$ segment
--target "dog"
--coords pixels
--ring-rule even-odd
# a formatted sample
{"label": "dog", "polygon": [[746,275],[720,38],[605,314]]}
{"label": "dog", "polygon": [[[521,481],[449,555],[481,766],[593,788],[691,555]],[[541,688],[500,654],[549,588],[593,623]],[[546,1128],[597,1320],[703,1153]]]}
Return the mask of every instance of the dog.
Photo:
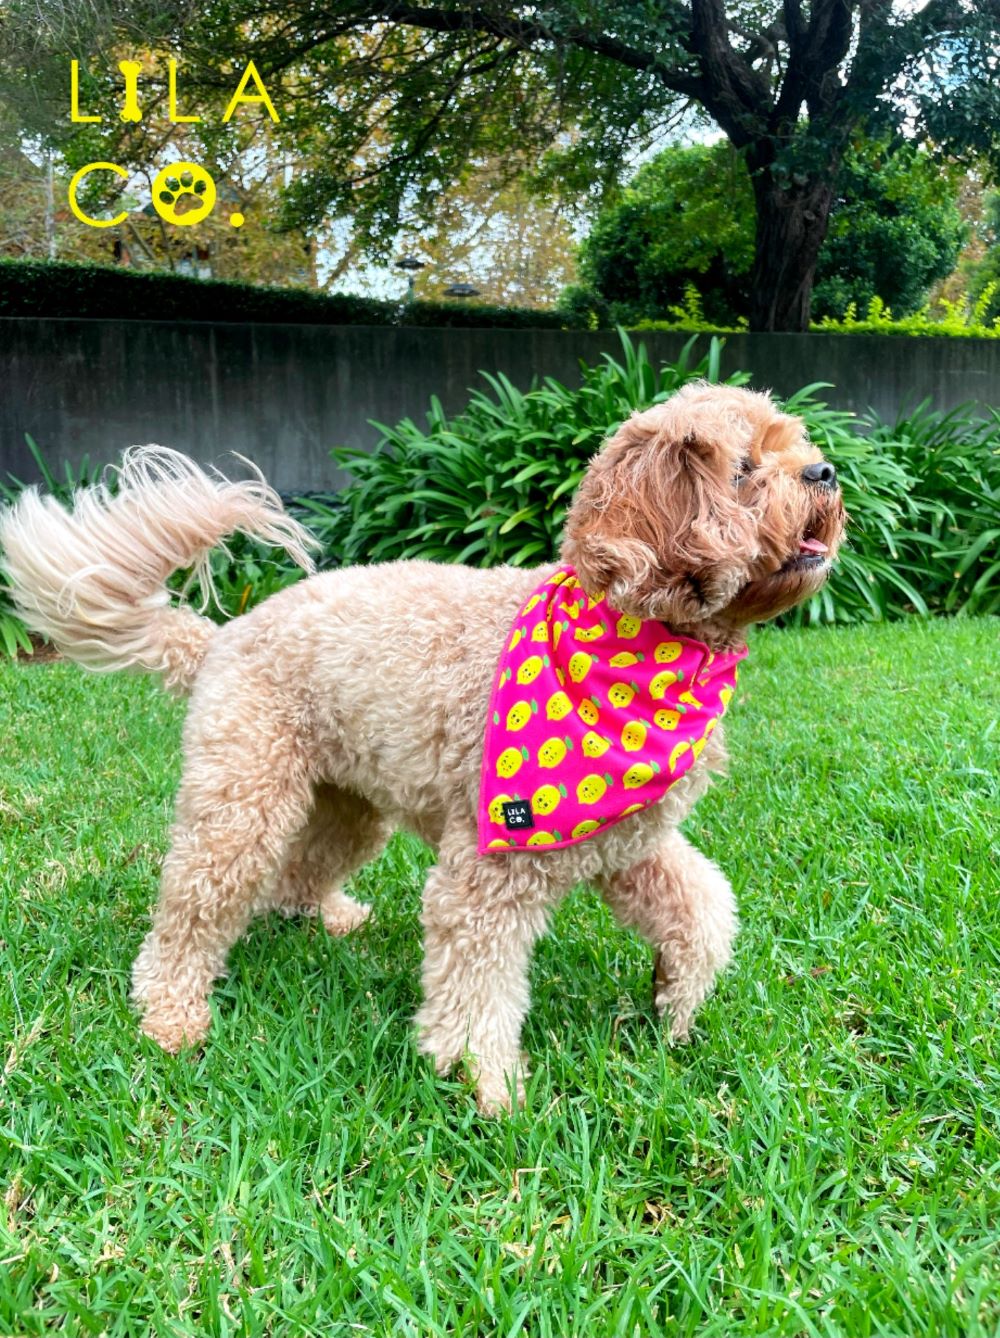
{"label": "dog", "polygon": [[[209,992],[253,915],[271,908],[318,913],[331,934],[347,934],[369,915],[344,886],[403,827],[437,850],[421,899],[424,952],[417,1042],[441,1073],[467,1061],[482,1110],[495,1114],[523,1099],[525,1073],[519,1034],[529,1005],[528,960],[554,906],[578,882],[597,887],[620,922],[640,932],[655,950],[654,1003],[674,1042],[687,1038],[693,1015],[730,957],[738,917],[727,877],[680,832],[680,825],[726,760],[722,726],[712,719],[681,773],[658,798],[582,839],[555,849],[477,849],[477,813],[490,693],[514,623],[543,587],[571,577],[581,594],[570,613],[602,599],[623,618],[662,628],[716,657],[746,652],[746,629],[815,595],[828,577],[846,520],[834,469],[809,441],[802,421],[780,411],[766,393],[691,382],[663,403],[631,416],[590,462],[567,515],[558,568],[479,570],[415,560],[325,572],[286,588],[236,620],[218,627],[167,592],[166,579],[180,567],[207,573],[207,552],[234,531],[283,548],[308,571],[312,541],[262,479],[233,483],[162,447],[136,447],[124,455],[115,492],[103,485],[77,492],[71,512],[30,488],[0,521],[7,577],[21,618],[69,658],[95,670],[148,670],[191,700],[183,732],[183,774],[152,927],[133,967],[133,993],[145,1033],[170,1053],[201,1042],[210,1027]],[[532,821],[525,802],[517,820]]]}

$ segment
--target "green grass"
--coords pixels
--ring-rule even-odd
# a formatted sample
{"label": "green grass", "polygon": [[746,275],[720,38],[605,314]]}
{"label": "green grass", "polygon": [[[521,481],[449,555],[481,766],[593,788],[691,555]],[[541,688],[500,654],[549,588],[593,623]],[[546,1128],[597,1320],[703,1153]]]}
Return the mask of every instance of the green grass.
{"label": "green grass", "polygon": [[674,1053],[664,1045],[649,1008],[650,953],[587,892],[569,898],[535,957],[533,1007],[524,1038],[534,1062],[527,1109],[507,1121],[484,1120],[462,1083],[435,1081],[409,1034],[419,983],[418,897],[428,854],[401,838],[358,882],[377,912],[356,939],[332,940],[315,923],[262,919],[234,953],[230,978],[215,991],[216,1024],[204,1054],[169,1059],[139,1037],[127,1001],[129,967],[145,929],[177,776],[181,709],[144,680],[90,677],[71,667],[0,668],[0,1032],[0,1333],[144,1335],[851,1335],[996,1335],[1000,1321],[997,995],[1000,981],[1000,858],[991,844],[997,810],[996,621],[959,621],[757,635],[730,728],[733,771],[696,810],[689,833],[731,873],[744,915],[735,964],[701,1014],[694,1046]]}

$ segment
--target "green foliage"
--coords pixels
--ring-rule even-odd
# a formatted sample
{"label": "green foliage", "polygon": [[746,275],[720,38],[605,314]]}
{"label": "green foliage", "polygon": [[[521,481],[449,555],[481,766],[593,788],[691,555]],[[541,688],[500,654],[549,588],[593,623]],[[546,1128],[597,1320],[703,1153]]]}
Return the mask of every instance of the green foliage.
{"label": "green foliage", "polygon": [[709,323],[730,325],[748,310],[750,273],[754,252],[754,200],[745,164],[727,142],[709,146],[671,147],[643,165],[618,200],[600,212],[580,251],[580,273],[583,284],[610,305],[614,318],[626,323],[663,316],[671,308],[683,305],[688,287],[696,287]]}
{"label": "green foliage", "polygon": [[0,586],[0,653],[8,658],[16,658],[20,652],[31,654],[33,646],[24,624],[13,609],[8,597]]}
{"label": "green foliage", "polygon": [[[555,558],[566,507],[590,457],[631,411],[659,401],[695,375],[718,381],[721,343],[713,337],[708,355],[695,365],[690,339],[677,363],[654,369],[641,342],[636,348],[622,331],[623,363],[606,356],[599,367],[585,368],[582,388],[573,392],[551,379],[523,394],[501,377],[486,377],[492,393],[476,391],[465,413],[449,420],[435,399],[423,428],[409,419],[385,433],[374,453],[337,450],[335,457],[356,479],[330,507],[315,501],[315,514],[325,520],[324,542],[343,563],[417,557],[482,565],[540,563]],[[893,426],[832,409],[819,398],[820,383],[803,388],[784,403],[788,411],[803,417],[810,435],[837,467],[851,521],[850,535],[829,585],[808,604],[785,617],[792,623],[853,622],[935,612],[988,612],[1000,607],[1000,567],[992,561],[1000,531],[1000,414],[980,421],[967,409],[940,416],[925,406]],[[750,379],[742,372],[729,379],[735,385]]]}
{"label": "green foliage", "polygon": [[971,267],[969,275],[969,293],[977,307],[982,307],[982,319],[986,321],[1000,321],[1000,191],[992,191],[985,196],[981,235],[987,249],[982,259]]}
{"label": "green foliage", "polygon": [[928,608],[934,612],[977,614],[1000,613],[1000,412],[992,408],[984,420],[969,404],[945,413],[933,411],[928,399],[889,425],[870,415],[866,422],[867,442],[900,465],[912,481],[912,491],[905,497],[906,519],[895,539],[898,567],[914,574]]}
{"label": "green foliage", "polygon": [[[0,32],[0,125],[13,123],[19,136],[55,150],[66,167],[104,158],[139,174],[161,165],[166,56],[182,56],[185,90],[203,119],[178,133],[208,165],[230,165],[248,150],[261,118],[245,107],[226,125],[220,116],[233,86],[228,77],[253,58],[280,111],[280,122],[266,125],[266,166],[293,168],[272,225],[316,232],[331,219],[348,219],[368,258],[386,261],[401,230],[412,233],[432,219],[443,192],[477,164],[503,159],[535,189],[578,201],[615,187],[633,151],[647,149],[687,108],[697,107],[751,155],[765,183],[758,198],[767,230],[787,239],[787,282],[760,273],[753,305],[756,323],[799,329],[803,308],[796,298],[811,281],[811,229],[794,225],[823,216],[845,144],[860,135],[905,133],[941,151],[971,153],[1000,163],[995,0],[915,5],[893,0],[872,7],[858,0],[812,0],[806,16],[775,23],[775,7],[745,0],[706,11],[685,1],[664,5],[542,0],[538,5],[452,0],[445,6],[387,8],[381,0],[334,6],[307,0],[211,0],[192,6],[173,0],[120,0],[54,5],[52,22],[40,20],[37,0],[7,0]],[[142,90],[151,110],[140,131],[119,117],[120,79],[108,52],[154,51]],[[66,53],[81,57],[86,105],[103,115],[99,124],[74,124],[65,115]],[[95,175],[90,187],[107,198],[122,185]]]}
{"label": "green foliage", "polygon": [[[714,339],[706,356],[695,362],[691,339],[676,362],[655,369],[641,343],[637,348],[622,331],[622,361],[605,354],[599,366],[583,367],[582,386],[573,391],[551,377],[521,393],[503,376],[483,375],[490,392],[475,390],[466,411],[449,420],[437,399],[432,400],[425,428],[407,419],[394,428],[380,427],[384,435],[373,453],[343,449],[333,453],[339,465],[350,470],[356,478],[327,517],[325,540],[344,563],[418,557],[488,566],[503,562],[521,565],[545,562],[555,554],[567,506],[590,458],[629,413],[664,400],[688,380],[698,377],[719,381],[721,345]],[[727,383],[742,384],[748,377],[738,372]]]}
{"label": "green foliage", "polygon": [[870,300],[864,318],[858,318],[855,304],[850,304],[841,319],[827,317],[812,324],[812,331],[824,333],[861,334],[973,338],[1000,338],[1000,314],[990,319],[988,312],[996,292],[996,285],[989,284],[974,301],[939,299],[934,305],[928,304],[912,315],[898,318],[879,296]]}
{"label": "green foliage", "polygon": [[345,295],[330,295],[303,289],[284,289],[196,279],[180,275],[48,262],[0,260],[0,318],[13,316],[242,322],[521,328],[561,328],[567,323],[561,314],[527,309],[444,303],[401,304]]}
{"label": "green foliage", "polygon": [[832,409],[816,396],[826,386],[815,382],[784,401],[787,411],[802,416],[810,437],[836,467],[850,524],[847,538],[830,581],[811,601],[785,614],[780,621],[787,624],[850,622],[887,619],[914,612],[924,614],[930,611],[921,594],[919,573],[900,566],[896,537],[913,515],[908,495],[915,482],[900,462],[860,433],[857,419],[849,412]]}
{"label": "green foliage", "polygon": [[[1000,313],[991,317],[988,312],[996,305],[999,282],[987,285],[976,298],[939,299],[909,316],[897,317],[880,297],[872,297],[862,318],[858,316],[856,307],[852,302],[840,318],[827,317],[811,323],[810,332],[828,334],[875,334],[893,336],[914,336],[976,338],[1000,338]],[[725,326],[705,320],[698,292],[689,286],[683,305],[670,308],[669,319],[640,321],[630,328],[636,331],[686,332],[721,335],[746,332],[746,322]],[[582,296],[577,296],[577,310],[587,310]]]}
{"label": "green foliage", "polygon": [[[583,290],[593,307],[602,301],[616,319],[628,324],[662,319],[690,306],[689,289],[698,293],[702,311],[685,328],[736,328],[749,312],[755,225],[753,189],[743,158],[725,143],[668,148],[642,167],[618,200],[600,212],[581,248],[580,269]],[[852,303],[862,309],[877,295],[904,316],[918,310],[932,284],[953,269],[965,230],[955,200],[956,186],[950,173],[914,146],[865,143],[850,152],[840,170],[829,229],[817,262],[813,306],[815,317],[838,316]],[[574,292],[566,301],[566,310],[579,308],[583,295]]]}
{"label": "green foliage", "polygon": [[224,622],[249,610],[273,594],[303,578],[305,573],[281,551],[237,534],[213,551],[210,557],[211,584],[202,585],[186,570],[175,572],[168,581],[169,588],[176,591],[195,607],[217,622]]}
{"label": "green foliage", "polygon": [[631,328],[636,331],[653,330],[676,332],[686,331],[716,335],[734,334],[746,332],[748,323],[741,317],[733,325],[721,325],[706,320],[700,294],[695,286],[690,283],[685,288],[682,303],[668,308],[667,319],[639,321]]}
{"label": "green foliage", "polygon": [[967,231],[956,202],[958,186],[954,171],[940,161],[940,153],[924,152],[908,141],[892,146],[870,142],[848,154],[837,176],[837,196],[831,212],[829,229],[818,258],[812,305],[813,319],[841,315],[852,302],[861,310],[878,296],[903,318],[920,310],[932,286],[953,271]]}
{"label": "green foliage", "polygon": [[[340,495],[296,497],[290,506],[323,544],[328,565],[420,557],[482,566],[539,564],[555,558],[567,506],[589,460],[629,413],[662,401],[691,378],[719,382],[722,344],[714,337],[705,356],[695,361],[693,336],[675,363],[653,367],[644,346],[621,332],[622,360],[605,355],[598,366],[584,367],[581,387],[571,390],[551,377],[521,393],[502,375],[484,377],[490,389],[474,391],[466,411],[450,420],[434,398],[424,428],[407,419],[384,433],[374,452],[339,450],[333,454],[355,479]],[[836,466],[852,525],[831,582],[810,603],[783,617],[788,624],[889,620],[911,613],[995,613],[1000,607],[1000,411],[981,419],[969,405],[942,415],[924,403],[892,424],[830,408],[817,394],[825,387],[817,382],[785,400],[785,409],[804,418],[809,434]],[[190,586],[189,573],[176,573],[170,584],[218,620],[240,614],[303,575],[283,554],[237,535],[211,556],[214,592]],[[85,462],[76,475],[56,478],[28,439],[49,490],[65,502],[74,488],[97,477]],[[30,645],[22,625],[0,595],[0,642],[9,656]],[[13,500],[21,484],[0,485],[0,499]],[[726,384],[745,384],[749,374],[735,373]]]}

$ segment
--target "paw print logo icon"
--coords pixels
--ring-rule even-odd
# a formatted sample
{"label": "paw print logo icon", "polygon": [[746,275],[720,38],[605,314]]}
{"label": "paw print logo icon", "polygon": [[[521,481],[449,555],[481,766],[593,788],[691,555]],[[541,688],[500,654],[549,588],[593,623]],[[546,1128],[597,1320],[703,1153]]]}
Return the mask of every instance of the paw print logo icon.
{"label": "paw print logo icon", "polygon": [[164,220],[179,226],[193,226],[201,222],[211,213],[216,201],[216,187],[209,173],[200,165],[188,162],[178,162],[161,169],[154,180],[152,190],[153,200],[156,210]]}

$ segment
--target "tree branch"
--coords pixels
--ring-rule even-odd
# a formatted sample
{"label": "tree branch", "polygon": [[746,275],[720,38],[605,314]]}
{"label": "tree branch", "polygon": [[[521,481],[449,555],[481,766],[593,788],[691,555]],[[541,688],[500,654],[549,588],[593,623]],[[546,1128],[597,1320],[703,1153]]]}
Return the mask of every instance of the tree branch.
{"label": "tree branch", "polygon": [[797,22],[789,30],[790,55],[785,79],[772,116],[772,128],[779,133],[795,125],[803,101],[810,105],[810,110],[819,110],[841,86],[838,79],[831,88],[830,77],[848,54],[853,31],[853,11],[855,0],[815,0],[808,25],[802,19],[797,0],[793,0],[785,9],[794,9]]}
{"label": "tree branch", "polygon": [[[660,53],[637,49],[611,35],[579,26],[557,29],[537,21],[530,21],[476,7],[448,10],[411,4],[401,0],[390,0],[371,10],[370,17],[444,33],[463,32],[488,33],[508,40],[525,51],[537,44],[568,45],[605,57],[632,70],[653,74],[664,86],[685,97],[700,98],[704,92],[703,81],[674,63],[667,63]],[[677,18],[687,23],[687,11],[680,5],[674,7]]]}
{"label": "tree branch", "polygon": [[692,24],[692,44],[702,68],[704,91],[699,98],[737,147],[742,147],[760,134],[764,119],[771,106],[771,93],[766,79],[732,48],[728,36],[729,25],[722,0],[691,0]]}

